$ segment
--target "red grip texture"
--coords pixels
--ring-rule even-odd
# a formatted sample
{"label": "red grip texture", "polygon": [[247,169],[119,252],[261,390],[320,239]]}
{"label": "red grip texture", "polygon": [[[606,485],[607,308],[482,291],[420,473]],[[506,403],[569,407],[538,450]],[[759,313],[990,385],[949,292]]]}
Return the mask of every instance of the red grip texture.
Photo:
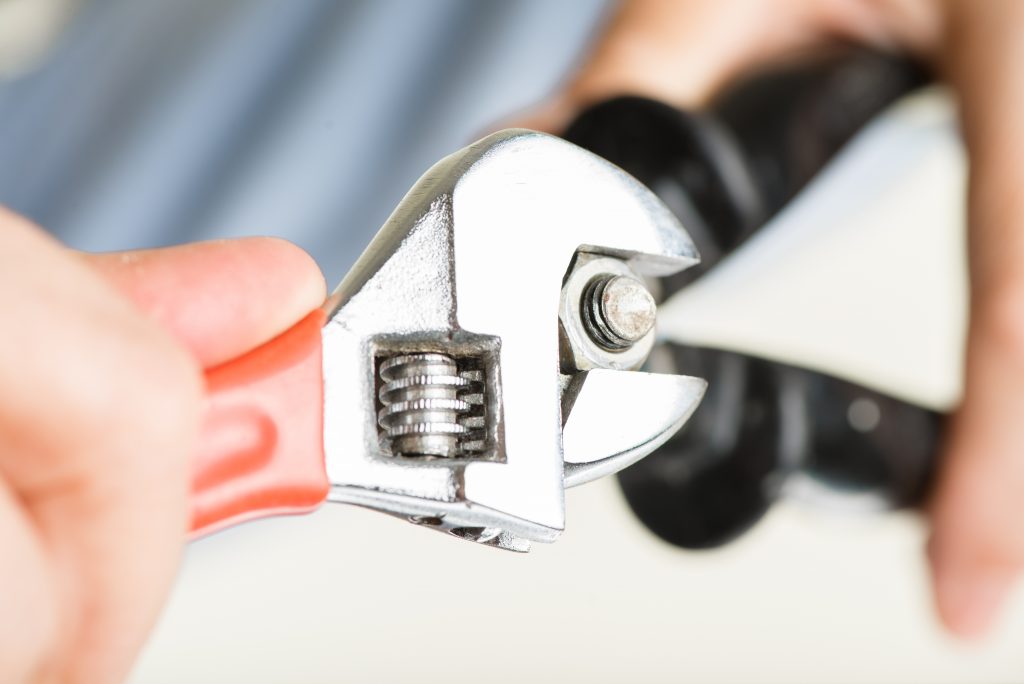
{"label": "red grip texture", "polygon": [[310,511],[325,500],[329,486],[325,470],[323,446],[323,395],[321,331],[326,315],[317,310],[276,338],[241,357],[206,371],[207,393],[203,426],[194,466],[191,499],[191,531],[194,537],[257,517]]}

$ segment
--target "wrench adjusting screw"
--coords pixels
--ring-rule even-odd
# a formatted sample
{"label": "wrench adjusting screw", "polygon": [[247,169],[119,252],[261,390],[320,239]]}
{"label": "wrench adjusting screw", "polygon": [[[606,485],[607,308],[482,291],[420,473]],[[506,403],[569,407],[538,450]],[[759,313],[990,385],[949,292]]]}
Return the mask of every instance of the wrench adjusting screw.
{"label": "wrench adjusting screw", "polygon": [[640,340],[653,329],[656,319],[656,302],[642,282],[629,276],[604,274],[593,278],[584,289],[581,304],[581,317],[587,333],[596,344],[609,351],[624,351]]}
{"label": "wrench adjusting screw", "polygon": [[454,458],[472,456],[484,448],[483,430],[485,426],[483,380],[484,374],[480,369],[462,367],[453,356],[432,352],[403,354],[386,359],[380,364],[378,373],[381,382],[378,397],[382,407],[378,414],[378,422],[394,456]]}

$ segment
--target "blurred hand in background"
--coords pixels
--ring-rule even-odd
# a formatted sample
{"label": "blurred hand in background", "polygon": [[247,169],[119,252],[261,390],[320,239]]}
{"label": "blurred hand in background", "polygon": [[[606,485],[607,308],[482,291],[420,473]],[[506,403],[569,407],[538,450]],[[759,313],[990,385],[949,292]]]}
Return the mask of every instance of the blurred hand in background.
{"label": "blurred hand in background", "polygon": [[0,584],[5,587],[0,618],[0,682],[111,682],[123,679],[154,621],[173,578],[186,531],[189,465],[199,427],[202,390],[201,369],[234,357],[274,337],[322,302],[326,290],[316,265],[302,251],[280,240],[258,239],[204,243],[166,250],[85,256],[63,248],[25,220],[0,210],[0,304],[6,320],[0,340],[0,505]]}
{"label": "blurred hand in background", "polygon": [[941,475],[929,509],[931,533],[928,552],[938,613],[950,631],[967,638],[985,632],[1024,565],[1024,278],[1024,68],[1024,4],[1013,0],[729,0],[631,0],[624,2],[588,58],[560,94],[516,123],[521,126],[558,133],[584,106],[623,93],[646,96],[684,108],[700,108],[729,80],[766,62],[793,57],[840,39],[907,53],[927,63],[956,90],[971,166],[969,197],[971,304],[964,398],[949,425]]}

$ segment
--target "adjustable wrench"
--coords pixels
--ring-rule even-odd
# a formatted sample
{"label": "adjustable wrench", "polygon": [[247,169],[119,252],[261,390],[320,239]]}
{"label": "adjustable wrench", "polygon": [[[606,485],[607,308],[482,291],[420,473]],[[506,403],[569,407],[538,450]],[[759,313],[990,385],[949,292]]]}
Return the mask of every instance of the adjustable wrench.
{"label": "adjustable wrench", "polygon": [[326,500],[368,507],[469,540],[511,550],[528,551],[530,541],[552,542],[564,528],[564,489],[616,471],[643,457],[669,438],[693,413],[707,385],[699,378],[638,372],[653,344],[655,305],[641,278],[673,274],[699,261],[693,243],[670,211],[641,184],[610,163],[558,138],[521,129],[492,135],[440,161],[416,183],[326,303],[273,341],[207,373],[208,394],[203,436],[194,471],[191,528],[196,536],[258,516],[309,511]]}

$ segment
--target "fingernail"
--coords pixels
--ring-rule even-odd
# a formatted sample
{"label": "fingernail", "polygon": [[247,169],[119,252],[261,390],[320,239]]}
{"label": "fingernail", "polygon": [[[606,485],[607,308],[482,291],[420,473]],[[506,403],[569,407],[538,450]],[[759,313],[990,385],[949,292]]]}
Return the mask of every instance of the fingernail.
{"label": "fingernail", "polygon": [[936,586],[939,612],[948,629],[961,638],[976,639],[984,635],[990,628],[999,609],[1005,601],[1013,583],[1013,573],[1003,570],[984,567],[965,567],[957,563],[950,567],[936,568]]}

